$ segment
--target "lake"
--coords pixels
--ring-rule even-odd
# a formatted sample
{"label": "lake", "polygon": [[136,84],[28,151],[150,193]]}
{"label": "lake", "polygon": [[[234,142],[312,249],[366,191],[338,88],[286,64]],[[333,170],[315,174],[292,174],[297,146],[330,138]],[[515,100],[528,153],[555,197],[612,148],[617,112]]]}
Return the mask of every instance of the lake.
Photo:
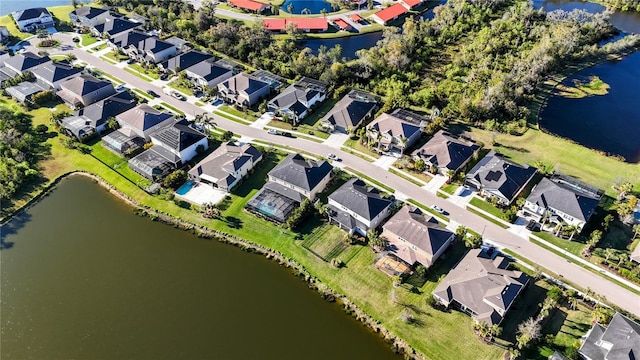
{"label": "lake", "polygon": [[294,14],[302,14],[304,10],[304,12],[308,14],[321,14],[323,9],[328,13],[333,12],[332,7],[330,3],[324,0],[286,0],[280,7],[280,9],[286,12],[289,12],[289,6],[292,5],[293,7],[291,13]]}
{"label": "lake", "polygon": [[357,50],[372,48],[382,37],[382,31],[370,33],[334,39],[314,39],[304,40],[299,42],[300,47],[309,47],[316,55],[318,50],[321,46],[325,46],[330,49],[338,44],[342,46],[342,56],[348,59],[355,59]]}
{"label": "lake", "polygon": [[[640,162],[640,108],[636,105],[640,97],[637,91],[637,86],[640,82],[640,53],[637,52],[618,61],[607,62],[583,70],[564,80],[563,85],[572,86],[575,80],[587,83],[591,77],[596,76],[609,85],[610,89],[607,95],[586,97],[579,99],[566,98],[558,95],[551,96],[540,114],[540,126],[552,133],[573,140],[582,145],[614,155],[623,157],[625,161],[633,163]],[[534,6],[543,8],[547,11],[559,9],[570,11],[574,9],[583,9],[593,13],[604,11],[604,7],[599,4],[575,1],[535,1]],[[616,12],[611,15],[611,23],[625,33],[640,33],[640,14],[631,12]]]}
{"label": "lake", "polygon": [[[22,0],[21,1],[13,0],[2,0],[0,3],[0,16],[9,15],[11,12],[18,11],[31,7],[37,6],[42,7],[50,7],[54,6],[71,5],[70,0],[41,0],[36,3]],[[78,1],[78,3],[82,3],[84,1]]]}
{"label": "lake", "polygon": [[98,358],[117,359],[215,359],[398,359],[383,340],[343,312],[339,306],[325,301],[288,270],[267,259],[215,241],[201,239],[189,233],[134,215],[131,208],[89,179],[75,176],[64,181],[46,198],[2,228],[1,273],[0,320],[2,359],[94,359]]}

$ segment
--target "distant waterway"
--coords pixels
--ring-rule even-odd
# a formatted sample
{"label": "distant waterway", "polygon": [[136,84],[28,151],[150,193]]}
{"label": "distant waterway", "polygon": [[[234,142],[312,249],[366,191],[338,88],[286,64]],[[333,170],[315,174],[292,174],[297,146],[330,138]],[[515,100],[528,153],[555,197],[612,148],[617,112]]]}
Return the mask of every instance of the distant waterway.
{"label": "distant waterway", "polygon": [[[56,6],[69,5],[72,3],[68,0],[48,0],[30,1],[4,0],[0,0],[0,16],[7,15],[15,11],[19,11],[31,7],[49,7]],[[78,1],[78,3],[82,3],[84,1]]]}
{"label": "distant waterway", "polygon": [[267,259],[215,241],[201,239],[189,233],[134,215],[131,208],[88,179],[77,176],[63,181],[52,193],[22,215],[15,218],[0,230],[3,249],[0,253],[0,346],[3,360],[18,359],[365,359],[398,359],[381,339],[342,311],[338,305],[326,302],[286,269]]}

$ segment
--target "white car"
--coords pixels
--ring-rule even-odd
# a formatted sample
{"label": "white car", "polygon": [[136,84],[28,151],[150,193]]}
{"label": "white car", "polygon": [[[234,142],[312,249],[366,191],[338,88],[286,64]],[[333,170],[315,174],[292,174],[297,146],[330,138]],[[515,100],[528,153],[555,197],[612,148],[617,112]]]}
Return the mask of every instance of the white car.
{"label": "white car", "polygon": [[273,135],[278,135],[278,131],[274,129],[269,129],[268,128],[267,133]]}
{"label": "white car", "polygon": [[433,205],[431,208],[437,212],[443,214],[446,212],[443,209],[436,205]]}
{"label": "white car", "polygon": [[126,90],[126,87],[124,85],[120,84],[116,86],[115,89],[118,92],[122,92]]}

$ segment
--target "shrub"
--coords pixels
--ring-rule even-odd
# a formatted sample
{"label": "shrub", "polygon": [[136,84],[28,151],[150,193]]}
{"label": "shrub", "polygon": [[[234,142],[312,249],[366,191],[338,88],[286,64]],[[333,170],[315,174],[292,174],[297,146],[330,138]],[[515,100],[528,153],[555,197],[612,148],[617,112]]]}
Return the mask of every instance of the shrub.
{"label": "shrub", "polygon": [[166,187],[174,189],[181,185],[182,184],[187,180],[187,172],[183,170],[176,170],[165,178],[162,184]]}
{"label": "shrub", "polygon": [[37,105],[41,105],[53,99],[54,94],[53,90],[47,90],[43,91],[33,95],[31,99],[33,103]]}

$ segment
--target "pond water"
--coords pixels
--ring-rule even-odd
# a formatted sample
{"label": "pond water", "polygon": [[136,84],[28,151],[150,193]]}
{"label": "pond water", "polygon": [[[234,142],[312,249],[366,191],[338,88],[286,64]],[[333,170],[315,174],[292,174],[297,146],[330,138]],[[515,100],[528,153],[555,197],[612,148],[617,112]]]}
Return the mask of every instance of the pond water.
{"label": "pond water", "polygon": [[294,5],[291,13],[296,14],[308,13],[311,14],[321,14],[323,9],[329,12],[333,12],[331,4],[324,0],[286,0],[280,8],[284,11],[289,12],[289,5]]}
{"label": "pond water", "polygon": [[342,56],[348,59],[355,59],[357,50],[372,48],[382,37],[382,32],[378,31],[361,35],[332,39],[310,39],[299,42],[300,47],[309,47],[316,55],[318,50],[321,46],[325,46],[330,49],[338,44],[342,46]]}
{"label": "pond water", "polygon": [[87,178],[73,177],[64,181],[48,196],[21,216],[15,218],[1,229],[0,274],[0,346],[3,360],[16,359],[283,359],[398,359],[381,339],[343,312],[338,305],[326,302],[286,269],[260,256],[244,252],[235,247],[199,238],[189,233],[134,215],[131,208]]}

